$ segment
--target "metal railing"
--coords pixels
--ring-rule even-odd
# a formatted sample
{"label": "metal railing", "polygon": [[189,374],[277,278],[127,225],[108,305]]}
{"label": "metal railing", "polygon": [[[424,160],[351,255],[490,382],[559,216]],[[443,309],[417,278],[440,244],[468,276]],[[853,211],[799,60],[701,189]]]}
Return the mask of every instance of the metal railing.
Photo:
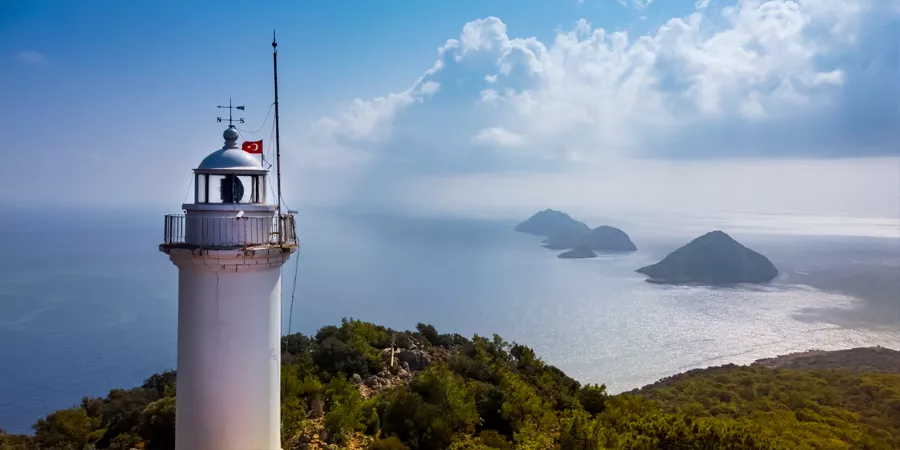
{"label": "metal railing", "polygon": [[277,245],[279,241],[279,223],[283,234],[282,244],[296,244],[296,233],[294,216],[290,214],[283,214],[279,217],[254,217],[250,216],[240,217],[188,217],[184,214],[167,214],[164,220],[164,244],[180,244],[203,247],[225,247],[265,245]]}

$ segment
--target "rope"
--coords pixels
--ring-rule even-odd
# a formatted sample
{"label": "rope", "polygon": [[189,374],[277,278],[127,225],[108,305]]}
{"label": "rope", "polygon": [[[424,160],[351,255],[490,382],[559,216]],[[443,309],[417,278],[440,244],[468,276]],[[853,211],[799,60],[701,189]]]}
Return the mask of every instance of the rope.
{"label": "rope", "polygon": [[295,297],[297,277],[299,264],[299,254],[294,258],[296,259],[295,266],[295,272],[294,276],[291,296],[291,300],[289,312],[289,318],[288,331],[287,335],[290,335],[292,330],[292,325],[293,309]]}
{"label": "rope", "polygon": [[186,194],[184,198],[183,203],[187,203],[188,196],[190,195],[192,185],[193,185],[194,178],[195,178],[193,174],[191,174],[188,188]]}
{"label": "rope", "polygon": [[[270,143],[274,141],[275,127],[275,123],[273,120],[272,124],[269,141]],[[269,154],[270,158],[266,158],[270,161],[270,168],[271,166],[271,161],[275,161],[274,155],[275,151],[274,147],[270,147]],[[271,192],[271,198],[276,198],[275,188],[274,187],[274,183],[267,183],[269,188]]]}
{"label": "rope", "polygon": [[267,122],[270,116],[272,110],[274,106],[274,101],[269,107],[268,111],[263,123],[260,127],[260,128],[254,131],[244,130],[240,129],[236,127],[237,130],[246,132],[250,134],[255,134],[260,132]]}

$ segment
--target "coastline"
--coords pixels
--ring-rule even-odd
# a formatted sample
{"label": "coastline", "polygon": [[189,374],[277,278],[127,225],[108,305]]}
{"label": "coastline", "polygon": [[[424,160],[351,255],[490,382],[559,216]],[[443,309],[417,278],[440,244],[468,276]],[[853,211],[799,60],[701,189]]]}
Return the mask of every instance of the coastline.
{"label": "coastline", "polygon": [[878,345],[867,347],[856,347],[837,350],[828,350],[812,349],[784,354],[771,357],[758,359],[748,364],[725,364],[687,370],[629,390],[623,391],[618,394],[624,394],[635,395],[653,388],[674,384],[684,379],[698,375],[741,367],[747,368],[760,367],[771,369],[805,371],[823,370],[828,371],[870,372],[900,374],[900,345],[894,348]]}

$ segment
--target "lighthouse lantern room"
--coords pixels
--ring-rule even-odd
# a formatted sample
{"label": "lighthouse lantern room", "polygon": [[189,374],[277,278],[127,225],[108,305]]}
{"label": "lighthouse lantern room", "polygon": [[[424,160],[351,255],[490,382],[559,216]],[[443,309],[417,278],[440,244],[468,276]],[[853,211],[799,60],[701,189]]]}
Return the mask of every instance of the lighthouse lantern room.
{"label": "lighthouse lantern room", "polygon": [[281,267],[297,249],[293,214],[282,214],[266,195],[268,173],[257,156],[239,148],[237,130],[231,125],[224,131],[224,147],[209,154],[194,171],[194,202],[182,204],[183,213],[165,216],[164,242],[159,247],[178,268],[178,338],[177,351],[176,450],[280,450],[280,355],[281,321]]}

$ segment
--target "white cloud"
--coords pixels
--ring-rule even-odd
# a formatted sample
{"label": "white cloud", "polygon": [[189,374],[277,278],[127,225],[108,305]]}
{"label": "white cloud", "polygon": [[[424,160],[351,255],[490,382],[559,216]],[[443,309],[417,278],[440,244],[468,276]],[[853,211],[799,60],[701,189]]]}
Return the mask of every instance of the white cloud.
{"label": "white cloud", "polygon": [[499,95],[498,91],[491,89],[487,89],[480,92],[480,102],[491,105],[495,105],[499,99]]}
{"label": "white cloud", "polygon": [[433,81],[427,81],[421,84],[420,92],[426,96],[430,96],[435,94],[439,89],[440,85],[441,84]]}
{"label": "white cloud", "polygon": [[47,60],[45,55],[37,51],[31,50],[24,50],[16,53],[14,56],[18,60],[34,64],[41,64],[46,62]]}
{"label": "white cloud", "polygon": [[711,2],[711,0],[697,0],[695,3],[695,8],[698,9],[706,9],[709,5]]}
{"label": "white cloud", "polygon": [[[848,76],[836,57],[853,49],[862,16],[874,0],[740,0],[715,15],[705,11],[671,19],[648,35],[637,36],[595,28],[584,18],[546,43],[532,37],[509,37],[506,24],[494,16],[465,23],[458,39],[450,39],[438,49],[438,61],[408,90],[370,100],[354,100],[339,113],[317,122],[317,133],[326,135],[322,142],[351,153],[378,151],[378,144],[388,142],[398,125],[398,111],[413,107],[427,108],[428,98],[447,94],[437,88],[470,73],[472,105],[493,107],[472,111],[440,107],[447,120],[415,124],[416,129],[438,141],[449,135],[473,136],[469,142],[536,149],[528,154],[573,162],[593,161],[648,152],[665,153],[669,142],[689,141],[704,146],[705,138],[694,134],[696,129],[718,130],[722,124],[785,124],[833,109]],[[651,1],[633,1],[632,6],[646,7]],[[710,1],[699,0],[695,7],[706,9]],[[468,94],[455,87],[452,96]]]}
{"label": "white cloud", "polygon": [[393,131],[395,118],[398,112],[416,103],[420,103],[437,93],[440,88],[440,83],[425,79],[443,69],[443,61],[439,60],[408,89],[399,93],[393,93],[370,100],[355,99],[341,108],[337,114],[323,117],[313,122],[310,128],[303,137],[306,158],[300,164],[316,166],[337,166],[365,163],[371,160],[370,148],[390,137]]}
{"label": "white cloud", "polygon": [[518,147],[527,144],[527,138],[520,134],[508,130],[502,127],[491,127],[478,131],[472,138],[472,143],[494,145],[504,147]]}
{"label": "white cloud", "polygon": [[643,9],[650,5],[654,0],[616,0],[623,6],[628,6],[629,2],[634,8],[639,9]]}

